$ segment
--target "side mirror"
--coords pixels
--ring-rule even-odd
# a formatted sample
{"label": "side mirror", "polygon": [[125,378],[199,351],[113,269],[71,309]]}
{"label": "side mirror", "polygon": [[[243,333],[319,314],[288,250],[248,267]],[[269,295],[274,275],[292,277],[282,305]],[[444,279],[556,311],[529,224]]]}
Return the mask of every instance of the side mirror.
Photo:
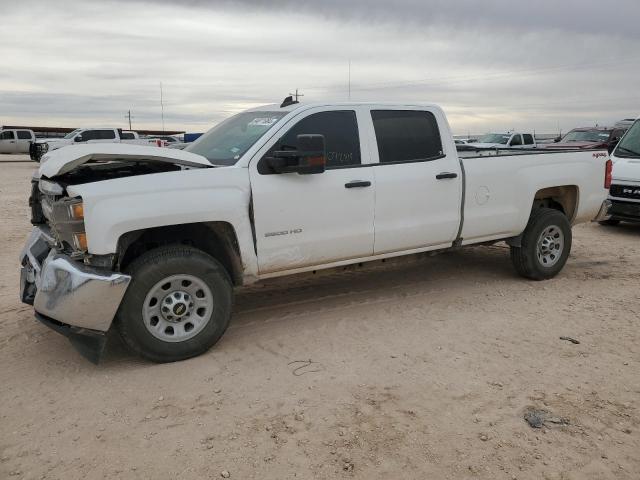
{"label": "side mirror", "polygon": [[273,152],[273,157],[268,157],[267,161],[272,170],[277,173],[319,174],[325,172],[326,162],[326,150],[324,135],[312,134],[297,135],[297,150],[277,151]]}
{"label": "side mirror", "polygon": [[561,140],[561,136],[558,136],[554,138],[553,142],[556,143],[560,142]]}
{"label": "side mirror", "polygon": [[82,142],[83,140],[82,136],[83,135],[79,134],[74,138],[74,142]]}

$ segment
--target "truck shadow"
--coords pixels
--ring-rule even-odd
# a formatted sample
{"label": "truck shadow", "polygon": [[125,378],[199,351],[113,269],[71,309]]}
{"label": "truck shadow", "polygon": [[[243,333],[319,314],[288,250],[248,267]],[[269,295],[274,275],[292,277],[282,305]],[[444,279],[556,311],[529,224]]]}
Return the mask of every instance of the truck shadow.
{"label": "truck shadow", "polygon": [[[503,281],[525,281],[516,275],[510,264],[508,247],[504,246],[472,247],[436,255],[421,254],[318,272],[301,274],[274,279],[258,284],[237,289],[233,315],[229,329],[221,341],[212,351],[231,348],[243,348],[243,330],[274,322],[298,322],[302,316],[312,321],[316,313],[323,313],[375,303],[397,300],[408,296],[427,295],[431,292],[448,290],[462,294],[467,287],[481,283],[494,290]],[[119,337],[111,332],[102,364],[107,367],[117,368],[118,364],[148,363],[129,354]]]}

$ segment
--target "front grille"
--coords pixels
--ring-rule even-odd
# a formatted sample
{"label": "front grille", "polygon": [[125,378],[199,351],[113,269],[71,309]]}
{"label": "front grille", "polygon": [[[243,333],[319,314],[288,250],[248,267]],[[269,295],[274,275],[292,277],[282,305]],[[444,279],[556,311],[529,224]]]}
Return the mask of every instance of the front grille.
{"label": "front grille", "polygon": [[48,149],[48,145],[45,143],[39,143],[31,142],[29,149],[30,159],[39,163],[41,158]]}
{"label": "front grille", "polygon": [[640,200],[640,186],[617,185],[615,184],[610,186],[610,194],[612,197],[632,199],[636,200]]}

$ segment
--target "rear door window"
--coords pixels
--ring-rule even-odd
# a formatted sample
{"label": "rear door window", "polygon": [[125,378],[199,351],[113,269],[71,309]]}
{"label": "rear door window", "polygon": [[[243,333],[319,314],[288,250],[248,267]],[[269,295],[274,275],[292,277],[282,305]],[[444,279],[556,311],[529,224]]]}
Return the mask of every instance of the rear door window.
{"label": "rear door window", "polygon": [[377,141],[380,163],[397,163],[435,160],[443,155],[442,143],[436,119],[432,113],[427,111],[399,110],[372,110],[371,114]]}
{"label": "rear door window", "polygon": [[523,138],[525,146],[526,145],[530,145],[534,144],[534,140],[532,135],[530,134],[523,134]]}

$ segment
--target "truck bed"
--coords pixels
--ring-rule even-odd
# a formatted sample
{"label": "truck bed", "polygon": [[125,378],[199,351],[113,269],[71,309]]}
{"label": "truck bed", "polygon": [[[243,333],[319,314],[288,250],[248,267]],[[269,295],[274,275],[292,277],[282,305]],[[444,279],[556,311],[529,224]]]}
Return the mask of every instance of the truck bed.
{"label": "truck bed", "polygon": [[516,236],[524,230],[529,215],[522,214],[531,209],[531,201],[541,189],[556,188],[558,197],[574,196],[579,199],[579,206],[566,213],[572,223],[591,220],[601,206],[604,174],[607,151],[569,151],[555,152],[532,150],[508,150],[492,149],[480,155],[459,157],[464,173],[464,185],[463,216],[461,230],[462,245]]}

